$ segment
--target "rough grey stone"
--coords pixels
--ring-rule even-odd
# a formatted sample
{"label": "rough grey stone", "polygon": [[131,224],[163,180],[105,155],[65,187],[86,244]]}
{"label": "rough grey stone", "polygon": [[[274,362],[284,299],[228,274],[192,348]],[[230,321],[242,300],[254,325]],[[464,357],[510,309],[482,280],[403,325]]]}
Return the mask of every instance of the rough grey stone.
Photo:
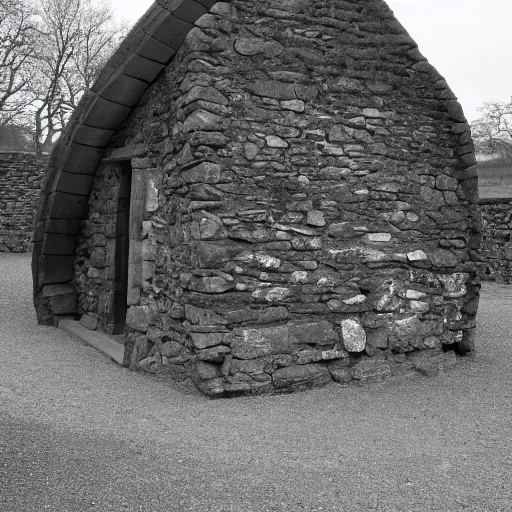
{"label": "rough grey stone", "polygon": [[166,357],[170,359],[178,357],[182,355],[185,351],[184,346],[178,342],[173,340],[168,341],[159,343],[159,347],[160,353],[163,357]]}
{"label": "rough grey stone", "polygon": [[342,336],[345,349],[349,352],[361,352],[365,349],[366,343],[366,332],[357,319],[347,319],[341,321]]}
{"label": "rough grey stone", "polygon": [[208,363],[201,361],[197,361],[194,366],[194,370],[199,378],[204,381],[207,381],[221,377],[220,366],[218,365]]}
{"label": "rough grey stone", "polygon": [[257,300],[270,303],[282,301],[286,299],[291,293],[290,289],[285,287],[266,287],[264,288],[259,288],[253,292],[252,297]]}
{"label": "rough grey stone", "polygon": [[260,54],[264,54],[268,58],[276,57],[283,52],[284,46],[276,41],[266,41],[259,38],[237,38],[234,44],[235,49],[240,55],[247,56],[254,56]]}
{"label": "rough grey stone", "polygon": [[223,293],[236,287],[234,281],[229,281],[222,277],[218,276],[213,276],[211,277],[195,278],[190,281],[187,288],[193,291],[205,293],[210,294],[216,294]]}
{"label": "rough grey stone", "polygon": [[227,235],[227,231],[222,222],[220,218],[208,212],[205,211],[201,212],[202,217],[198,223],[199,238],[203,240],[225,239]]}
{"label": "rough grey stone", "polygon": [[372,357],[368,358],[364,356],[361,360],[357,362],[349,369],[353,379],[360,382],[377,381],[383,380],[392,375],[390,364],[386,359],[379,357]]}
{"label": "rough grey stone", "polygon": [[335,238],[341,238],[358,237],[363,235],[369,230],[363,223],[345,222],[341,223],[333,223],[328,226],[328,235]]}
{"label": "rough grey stone", "polygon": [[323,212],[317,210],[313,210],[307,213],[307,224],[313,226],[322,227],[326,225],[326,223]]}
{"label": "rough grey stone", "polygon": [[193,345],[198,349],[203,349],[211,347],[222,344],[224,339],[224,333],[201,333],[191,332],[190,335]]}
{"label": "rough grey stone", "polygon": [[428,258],[426,254],[423,250],[415,250],[417,251],[412,251],[406,254],[409,261],[414,262],[419,261],[423,261],[428,260]]}
{"label": "rough grey stone", "polygon": [[333,380],[338,383],[348,385],[353,379],[350,369],[346,367],[341,367],[333,366],[329,365],[329,372]]}
{"label": "rough grey stone", "polygon": [[436,267],[444,268],[449,267],[456,267],[460,261],[458,257],[450,251],[443,249],[439,249],[428,252],[428,258],[432,264]]}
{"label": "rough grey stone", "polygon": [[254,160],[254,159],[258,154],[260,150],[260,148],[255,144],[251,142],[249,142],[245,144],[244,149],[245,155],[248,160]]}
{"label": "rough grey stone", "polygon": [[327,180],[340,181],[346,176],[351,173],[351,169],[347,168],[331,166],[327,166],[319,171],[319,177],[322,179]]}
{"label": "rough grey stone", "polygon": [[290,366],[276,370],[272,376],[272,380],[276,388],[290,390],[290,391],[323,386],[331,382],[330,374],[326,367],[315,364],[310,364],[306,365],[296,365]]}
{"label": "rough grey stone", "polygon": [[297,99],[294,86],[291,84],[270,80],[256,80],[250,87],[251,92],[259,96],[264,96],[279,100],[292,100]]}
{"label": "rough grey stone", "polygon": [[223,362],[227,354],[229,354],[231,351],[229,347],[221,345],[209,348],[198,351],[197,356],[201,361],[205,361],[219,363]]}
{"label": "rough grey stone", "polygon": [[93,317],[87,314],[85,314],[81,316],[80,320],[80,324],[90,330],[96,330],[96,329],[98,325],[98,318]]}
{"label": "rough grey stone", "polygon": [[457,179],[448,176],[443,174],[443,175],[438,176],[436,179],[436,187],[441,190],[452,191],[456,191],[458,187],[459,184]]}
{"label": "rough grey stone", "polygon": [[245,323],[247,322],[264,324],[277,322],[285,320],[289,317],[289,311],[284,307],[267,307],[263,309],[238,309],[224,313],[224,318],[230,323]]}
{"label": "rough grey stone", "polygon": [[223,125],[223,121],[221,117],[203,109],[198,109],[188,116],[183,123],[182,129],[183,133],[186,133],[198,131],[216,131]]}
{"label": "rough grey stone", "polygon": [[199,308],[189,304],[185,304],[185,316],[187,320],[193,324],[201,325],[205,326],[216,325],[224,325],[228,323],[224,318],[214,312],[210,310]]}
{"label": "rough grey stone", "polygon": [[224,95],[214,88],[212,87],[194,86],[182,98],[180,102],[183,106],[196,101],[202,100],[214,103],[221,105],[228,105],[229,101]]}
{"label": "rough grey stone", "polygon": [[402,318],[394,318],[389,327],[389,347],[395,351],[403,351],[411,341],[414,341],[421,337],[422,325],[417,314],[413,314]]}
{"label": "rough grey stone", "polygon": [[151,321],[151,314],[149,308],[146,306],[133,306],[127,309],[126,322],[126,326],[137,331],[145,333],[149,328]]}
{"label": "rough grey stone", "polygon": [[291,353],[288,330],[287,326],[273,326],[271,327],[248,328],[236,329],[234,330],[235,337],[231,343],[231,349],[233,357],[240,359],[253,359],[267,355]]}
{"label": "rough grey stone", "polygon": [[392,238],[392,237],[391,233],[368,233],[370,234],[366,235],[368,240],[371,242],[389,242]]}
{"label": "rough grey stone", "polygon": [[189,188],[190,198],[203,201],[221,201],[224,197],[224,193],[218,189],[210,185],[203,183],[196,184],[192,184]]}
{"label": "rough grey stone", "polygon": [[211,162],[204,162],[183,172],[182,171],[181,176],[185,183],[204,183],[215,184],[221,182],[221,165]]}
{"label": "rough grey stone", "polygon": [[304,101],[300,100],[286,100],[288,101],[283,101],[282,100],[281,105],[285,110],[289,110],[297,112],[304,112],[305,110],[305,105]]}
{"label": "rough grey stone", "polygon": [[288,143],[284,140],[277,136],[271,135],[267,136],[266,137],[266,141],[268,146],[272,148],[286,148],[288,147]]}
{"label": "rough grey stone", "polygon": [[290,342],[294,344],[306,344],[331,345],[339,341],[339,336],[330,322],[326,320],[318,320],[320,321],[306,322],[302,322],[298,323],[294,322],[289,324],[289,330]]}

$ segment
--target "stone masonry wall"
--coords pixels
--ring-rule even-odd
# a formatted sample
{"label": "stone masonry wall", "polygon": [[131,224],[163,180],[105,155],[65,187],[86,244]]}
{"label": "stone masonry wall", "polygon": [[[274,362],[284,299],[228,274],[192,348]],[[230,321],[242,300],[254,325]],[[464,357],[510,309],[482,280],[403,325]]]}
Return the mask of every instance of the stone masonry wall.
{"label": "stone masonry wall", "polygon": [[111,314],[115,284],[114,280],[116,221],[120,188],[120,175],[119,168],[107,164],[101,166],[96,176],[89,201],[90,212],[88,220],[84,222],[79,242],[75,264],[76,287],[79,294],[78,310],[83,316],[82,323],[93,331],[97,328],[105,332],[111,332]]}
{"label": "stone masonry wall", "polygon": [[481,199],[479,203],[483,221],[482,240],[482,244],[478,254],[478,269],[481,279],[505,283],[512,283],[512,199],[508,198],[497,198],[495,199]]}
{"label": "stone masonry wall", "polygon": [[46,158],[37,156],[31,153],[15,152],[0,152],[0,252],[27,252],[31,250],[31,239],[35,209],[44,175]]}
{"label": "stone masonry wall", "polygon": [[[469,128],[458,103],[444,81],[426,61],[383,1],[238,1],[219,3],[197,21],[174,60],[110,143],[111,156],[123,148],[137,148],[131,166],[148,174],[148,200],[141,231],[141,264],[154,271],[144,273],[140,299],[127,310],[126,363],[135,368],[176,375],[188,371],[200,389],[211,396],[292,390],[323,385],[334,380],[344,383],[381,378],[416,368],[427,373],[454,361],[454,350],[461,354],[472,349],[479,287],[472,258],[479,241],[473,149]],[[87,269],[95,268],[89,251],[93,235],[76,257]],[[79,277],[82,305],[94,282]],[[83,306],[81,313],[97,314],[97,306]]]}

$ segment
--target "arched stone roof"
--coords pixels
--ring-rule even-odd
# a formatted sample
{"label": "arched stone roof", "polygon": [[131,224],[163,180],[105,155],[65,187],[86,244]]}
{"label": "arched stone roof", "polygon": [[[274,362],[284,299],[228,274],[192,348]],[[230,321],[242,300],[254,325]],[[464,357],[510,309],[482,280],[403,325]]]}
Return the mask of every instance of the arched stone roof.
{"label": "arched stone roof", "polygon": [[[104,155],[104,150],[115,131],[123,122],[161,72],[170,63],[194,25],[195,21],[210,10],[215,11],[216,0],[157,0],[131,31],[120,47],[110,59],[91,89],[82,99],[64,133],[52,153],[35,221],[33,261],[34,292],[37,297],[44,288],[43,297],[51,300],[70,293],[70,287],[64,285],[73,279],[73,260],[81,221],[86,217],[89,196],[96,171]],[[59,314],[59,307],[55,304],[53,308],[53,314]],[[225,9],[227,4],[222,2],[216,9]]]}

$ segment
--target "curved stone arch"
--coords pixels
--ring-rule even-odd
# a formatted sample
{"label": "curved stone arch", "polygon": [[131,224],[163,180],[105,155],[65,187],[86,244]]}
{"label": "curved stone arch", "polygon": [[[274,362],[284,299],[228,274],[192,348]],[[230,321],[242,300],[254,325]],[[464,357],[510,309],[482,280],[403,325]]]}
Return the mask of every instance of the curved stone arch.
{"label": "curved stone arch", "polygon": [[32,265],[36,311],[40,322],[53,324],[55,315],[73,313],[73,305],[76,301],[75,293],[70,284],[74,276],[74,256],[82,222],[87,216],[89,197],[96,172],[103,158],[106,147],[115,131],[127,118],[145,93],[161,73],[172,61],[197,19],[215,8],[220,12],[227,3],[214,0],[157,0],[135,26],[120,47],[111,58],[89,92],[84,96],[51,156],[35,219],[33,243],[33,260]]}

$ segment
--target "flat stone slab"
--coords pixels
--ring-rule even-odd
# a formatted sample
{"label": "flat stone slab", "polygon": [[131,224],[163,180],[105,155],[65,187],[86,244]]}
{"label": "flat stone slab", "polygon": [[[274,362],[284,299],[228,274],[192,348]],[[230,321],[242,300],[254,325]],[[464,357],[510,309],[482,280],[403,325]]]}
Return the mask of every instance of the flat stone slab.
{"label": "flat stone slab", "polygon": [[77,321],[69,317],[59,319],[58,325],[59,328],[77,337],[89,345],[93,347],[109,357],[117,363],[121,365],[123,364],[124,352],[124,346],[108,335],[98,331],[92,331],[86,328]]}

